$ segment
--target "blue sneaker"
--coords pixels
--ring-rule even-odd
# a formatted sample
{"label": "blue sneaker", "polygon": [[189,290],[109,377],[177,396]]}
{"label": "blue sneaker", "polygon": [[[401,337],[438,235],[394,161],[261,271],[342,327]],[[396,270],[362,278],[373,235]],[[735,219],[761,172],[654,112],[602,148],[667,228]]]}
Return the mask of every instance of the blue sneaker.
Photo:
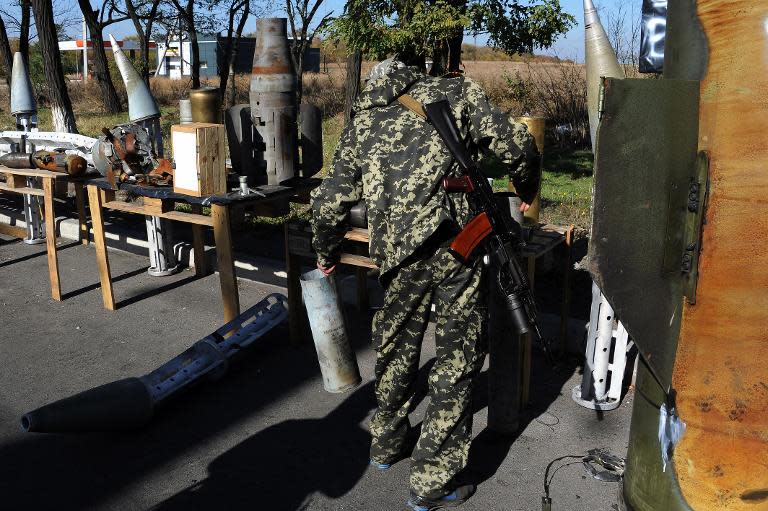
{"label": "blue sneaker", "polygon": [[407,508],[412,511],[431,511],[444,508],[460,506],[465,502],[474,494],[476,487],[472,483],[458,487],[450,492],[438,497],[423,497],[412,492],[409,499],[406,504]]}
{"label": "blue sneaker", "polygon": [[380,463],[372,459],[370,461],[370,465],[381,471],[385,471],[391,468],[393,464],[391,463]]}

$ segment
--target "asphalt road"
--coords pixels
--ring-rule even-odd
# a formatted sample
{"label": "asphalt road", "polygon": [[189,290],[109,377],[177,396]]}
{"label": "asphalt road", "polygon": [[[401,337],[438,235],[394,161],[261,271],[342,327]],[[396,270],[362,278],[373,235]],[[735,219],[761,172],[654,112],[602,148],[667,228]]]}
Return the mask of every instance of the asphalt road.
{"label": "asphalt road", "polygon": [[[272,331],[220,381],[198,386],[157,412],[151,425],[135,432],[69,435],[22,433],[18,419],[29,410],[106,382],[149,372],[219,326],[222,314],[217,275],[197,279],[189,270],[173,277],[155,278],[146,275],[147,259],[118,252],[110,253],[118,311],[110,312],[102,307],[94,249],[61,240],[60,263],[64,302],[54,302],[50,296],[44,247],[0,239],[0,509],[198,510],[401,510],[407,495],[408,466],[405,460],[383,474],[369,467],[367,422],[373,410],[373,352],[370,346],[370,314],[350,310],[352,336],[364,381],[355,391],[341,395],[325,393],[310,338],[298,347],[289,345],[285,326]],[[632,392],[618,410],[598,415],[571,402],[570,389],[580,381],[579,368],[572,362],[551,370],[535,354],[533,401],[525,414],[524,429],[515,437],[498,437],[486,430],[486,372],[479,377],[475,402],[475,436],[467,476],[479,483],[478,492],[461,510],[540,510],[545,466],[555,458],[602,446],[623,457],[626,453]],[[555,510],[616,510],[617,484],[594,481],[577,463],[557,472],[551,489]],[[242,280],[239,285],[243,309],[280,288]],[[422,363],[428,365],[434,353],[432,333],[426,340]],[[418,424],[424,403],[415,410],[412,422]],[[425,390],[426,368],[418,388]]]}

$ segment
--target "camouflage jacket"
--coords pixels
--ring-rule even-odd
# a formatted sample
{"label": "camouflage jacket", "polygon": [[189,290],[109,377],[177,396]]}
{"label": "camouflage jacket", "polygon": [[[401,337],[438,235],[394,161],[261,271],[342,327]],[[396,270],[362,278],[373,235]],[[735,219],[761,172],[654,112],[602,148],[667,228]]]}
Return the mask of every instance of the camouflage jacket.
{"label": "camouflage jacket", "polygon": [[337,263],[351,208],[363,197],[366,201],[370,234],[370,255],[383,274],[396,267],[428,239],[443,222],[452,222],[460,229],[471,217],[464,194],[447,194],[441,186],[442,178],[457,172],[453,159],[436,131],[422,118],[399,103],[396,99],[406,92],[422,104],[448,99],[467,145],[481,161],[489,164],[480,167],[506,170],[524,200],[531,201],[538,188],[538,153],[533,139],[524,125],[511,122],[508,117],[489,103],[483,90],[472,80],[465,78],[435,78],[424,75],[416,68],[403,68],[369,82],[356,102],[353,118],[343,130],[329,174],[312,193],[312,215],[313,245],[322,266],[329,267]]}

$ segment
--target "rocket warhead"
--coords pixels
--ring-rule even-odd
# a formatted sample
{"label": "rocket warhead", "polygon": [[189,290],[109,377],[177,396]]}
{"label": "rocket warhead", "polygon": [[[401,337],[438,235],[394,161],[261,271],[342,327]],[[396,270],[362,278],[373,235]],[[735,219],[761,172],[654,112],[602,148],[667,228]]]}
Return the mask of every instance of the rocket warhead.
{"label": "rocket warhead", "polygon": [[11,78],[11,90],[10,94],[11,104],[11,115],[17,115],[21,114],[34,115],[37,113],[36,102],[26,64],[21,53],[16,51],[13,60],[13,64]]}
{"label": "rocket warhead", "polygon": [[160,116],[160,112],[156,102],[148,87],[118,44],[114,37],[110,34],[109,36],[116,63],[126,88],[128,100],[129,114],[129,118],[131,122],[137,122]]}
{"label": "rocket warhead", "polygon": [[588,109],[591,140],[594,151],[598,121],[598,106],[601,83],[601,77],[624,78],[625,74],[620,64],[599,17],[592,0],[584,0],[585,52]]}

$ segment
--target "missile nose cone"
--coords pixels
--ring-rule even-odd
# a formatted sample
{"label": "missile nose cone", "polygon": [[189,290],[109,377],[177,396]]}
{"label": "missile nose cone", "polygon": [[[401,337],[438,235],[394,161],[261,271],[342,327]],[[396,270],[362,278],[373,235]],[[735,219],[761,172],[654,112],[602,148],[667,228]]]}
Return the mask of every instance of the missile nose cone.
{"label": "missile nose cone", "polygon": [[119,46],[112,34],[109,34],[111,45],[117,66],[119,70],[127,92],[129,112],[129,118],[131,122],[136,122],[160,116],[160,112],[156,102],[147,85],[142,79],[128,58]]}
{"label": "missile nose cone", "polygon": [[31,83],[24,60],[20,52],[15,52],[13,60],[13,64],[11,76],[11,89],[10,93],[11,99],[11,115],[24,114],[34,114],[37,112],[36,103]]}

